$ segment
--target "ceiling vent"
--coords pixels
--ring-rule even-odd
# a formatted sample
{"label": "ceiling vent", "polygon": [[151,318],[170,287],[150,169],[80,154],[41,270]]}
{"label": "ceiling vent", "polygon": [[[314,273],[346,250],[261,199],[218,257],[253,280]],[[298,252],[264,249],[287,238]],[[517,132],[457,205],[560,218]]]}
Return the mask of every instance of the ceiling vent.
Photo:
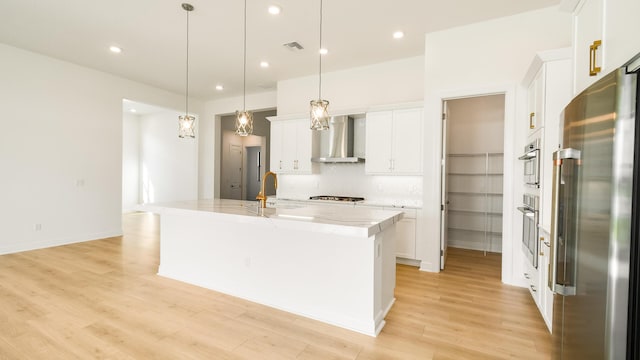
{"label": "ceiling vent", "polygon": [[294,41],[294,42],[287,43],[283,44],[284,47],[292,51],[297,51],[305,49],[299,43]]}

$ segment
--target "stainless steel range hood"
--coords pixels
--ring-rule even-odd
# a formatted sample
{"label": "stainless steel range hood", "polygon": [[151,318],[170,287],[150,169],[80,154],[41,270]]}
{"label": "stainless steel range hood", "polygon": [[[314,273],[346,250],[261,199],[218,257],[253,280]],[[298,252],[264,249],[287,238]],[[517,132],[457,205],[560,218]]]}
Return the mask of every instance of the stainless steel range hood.
{"label": "stainless steel range hood", "polygon": [[329,125],[329,130],[323,131],[318,131],[314,132],[314,140],[320,143],[320,157],[315,157],[311,159],[312,162],[325,163],[352,163],[363,162],[364,158],[355,157],[353,152],[354,146],[354,119],[349,116],[346,115],[342,116],[334,116],[330,118]]}

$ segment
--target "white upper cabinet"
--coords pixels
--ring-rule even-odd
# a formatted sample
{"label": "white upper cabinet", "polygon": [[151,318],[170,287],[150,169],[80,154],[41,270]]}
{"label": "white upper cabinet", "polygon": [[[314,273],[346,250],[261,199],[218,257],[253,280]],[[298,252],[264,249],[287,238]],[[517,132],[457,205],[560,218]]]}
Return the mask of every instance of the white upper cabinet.
{"label": "white upper cabinet", "polygon": [[544,114],[545,80],[545,67],[543,66],[538,71],[528,87],[528,97],[527,126],[529,135],[544,127],[544,122],[545,118]]}
{"label": "white upper cabinet", "polygon": [[640,12],[640,0],[564,0],[567,8],[576,3],[573,13],[574,81],[574,95],[576,95],[606,74],[623,65],[634,56],[640,52],[640,39],[637,35],[640,31],[640,21],[637,20],[637,16]]}
{"label": "white upper cabinet", "polygon": [[366,134],[366,150],[365,173],[374,174],[418,175],[422,173],[422,136],[423,110],[419,109],[408,109],[372,112],[367,113],[365,130]]}
{"label": "white upper cabinet", "polygon": [[608,69],[612,70],[623,65],[633,57],[640,52],[640,21],[638,21],[638,14],[640,14],[640,1],[636,0],[612,0],[606,2],[604,33],[604,42],[606,46],[605,60],[605,64]]}
{"label": "white upper cabinet", "polygon": [[574,13],[574,94],[577,94],[602,77],[605,72],[603,66],[605,59],[603,55],[607,44],[603,43],[603,0],[584,0],[578,4]]}
{"label": "white upper cabinet", "polygon": [[311,162],[313,151],[312,133],[309,127],[309,123],[307,119],[293,120],[271,121],[271,155],[271,171],[278,173],[287,173],[308,174],[312,173],[315,169]]}

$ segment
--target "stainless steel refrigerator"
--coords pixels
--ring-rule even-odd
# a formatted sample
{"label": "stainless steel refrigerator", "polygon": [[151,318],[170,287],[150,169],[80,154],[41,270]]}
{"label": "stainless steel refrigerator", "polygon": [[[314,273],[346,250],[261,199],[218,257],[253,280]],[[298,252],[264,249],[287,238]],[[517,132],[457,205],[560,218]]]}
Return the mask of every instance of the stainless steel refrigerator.
{"label": "stainless steel refrigerator", "polygon": [[553,321],[554,359],[637,359],[638,287],[637,207],[638,203],[638,143],[640,126],[636,126],[638,110],[638,88],[636,60],[604,77],[574,98],[564,110],[561,123],[562,136],[559,150],[554,153],[554,179],[552,217],[552,247],[549,286],[554,292],[554,317]]}

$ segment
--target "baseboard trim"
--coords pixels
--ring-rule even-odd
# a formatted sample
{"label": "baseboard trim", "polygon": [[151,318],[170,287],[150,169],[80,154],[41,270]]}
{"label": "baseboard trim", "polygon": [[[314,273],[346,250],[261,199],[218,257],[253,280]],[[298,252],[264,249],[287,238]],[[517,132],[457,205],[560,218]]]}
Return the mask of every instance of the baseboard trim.
{"label": "baseboard trim", "polygon": [[122,229],[110,231],[77,235],[63,238],[34,241],[21,244],[12,244],[8,246],[0,247],[0,255],[22,252],[72,244],[77,243],[102,239],[113,237],[122,236],[123,234]]}

